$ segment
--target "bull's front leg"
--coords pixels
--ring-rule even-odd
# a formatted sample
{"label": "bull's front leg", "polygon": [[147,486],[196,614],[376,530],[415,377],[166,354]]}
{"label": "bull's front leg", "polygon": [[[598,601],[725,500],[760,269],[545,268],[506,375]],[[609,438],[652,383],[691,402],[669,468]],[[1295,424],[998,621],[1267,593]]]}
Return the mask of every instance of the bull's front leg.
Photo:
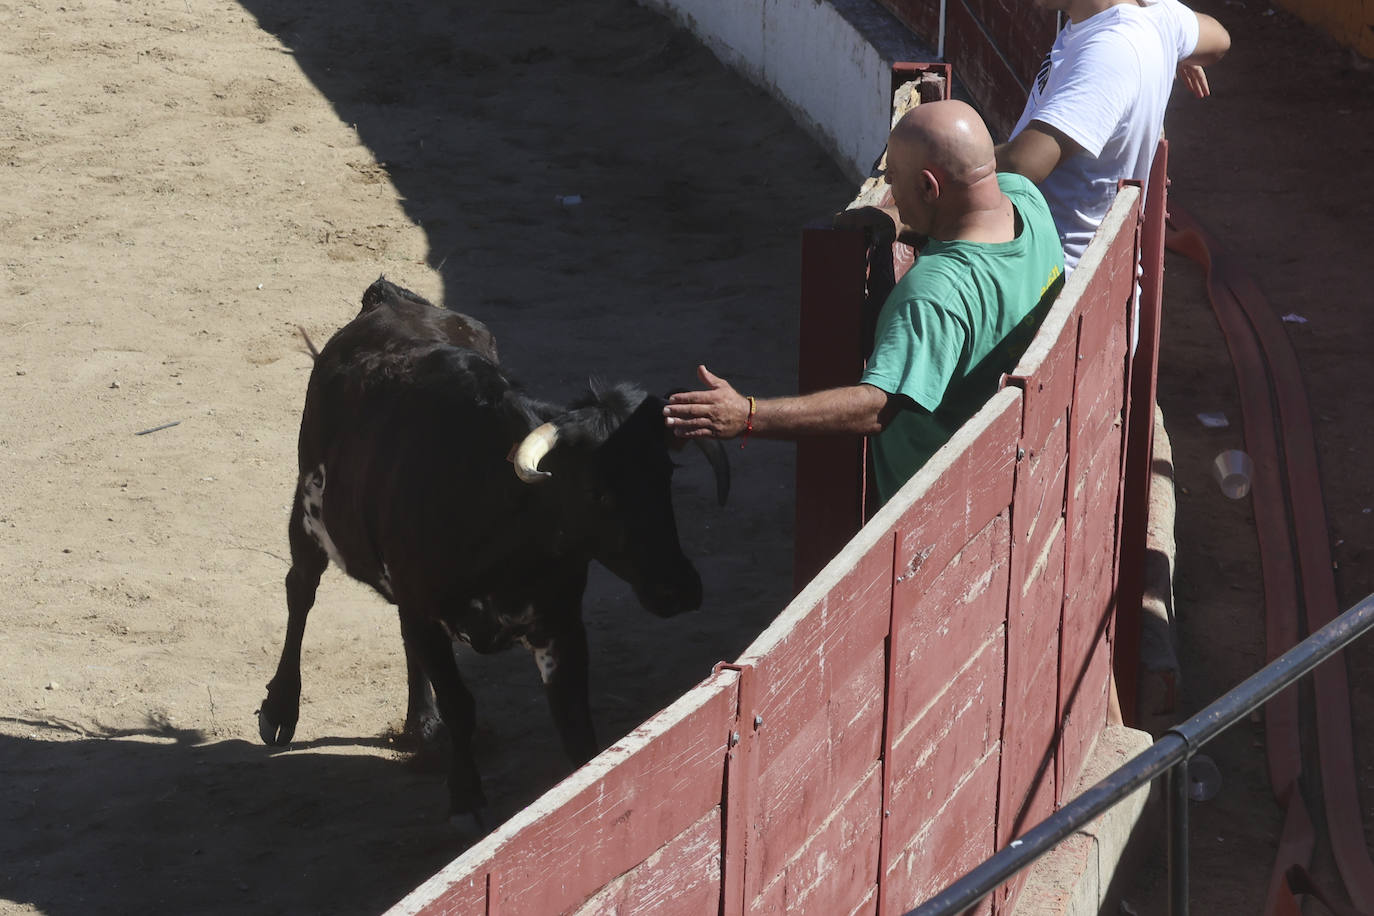
{"label": "bull's front leg", "polygon": [[413,652],[431,685],[440,716],[452,743],[448,780],[451,822],[467,840],[475,840],[486,832],[483,815],[487,803],[472,751],[472,740],[475,730],[475,700],[463,683],[454,656],[451,639],[442,624],[424,609],[402,606],[400,610],[401,626],[408,653]]}
{"label": "bull's front leg", "polygon": [[586,569],[584,565],[559,577],[557,584],[542,597],[536,608],[540,634],[528,641],[541,676],[552,717],[566,754],[578,767],[593,758],[599,751],[591,715],[589,697],[589,654],[586,633],[582,618],[582,598],[586,582]]}
{"label": "bull's front leg", "polygon": [[260,736],[266,744],[278,746],[287,744],[293,736],[298,719],[301,688],[300,669],[300,655],[308,613],[313,605],[320,578],[328,563],[327,554],[305,529],[303,501],[299,485],[289,524],[289,541],[292,564],[285,581],[288,612],[287,632],[276,672],[267,687],[267,695],[258,712]]}

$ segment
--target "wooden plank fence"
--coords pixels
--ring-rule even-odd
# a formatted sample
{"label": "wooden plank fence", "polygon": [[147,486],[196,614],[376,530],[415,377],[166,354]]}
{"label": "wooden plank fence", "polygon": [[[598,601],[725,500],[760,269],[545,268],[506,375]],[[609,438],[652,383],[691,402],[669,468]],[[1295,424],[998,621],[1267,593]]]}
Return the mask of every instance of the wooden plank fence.
{"label": "wooden plank fence", "polygon": [[[718,666],[704,681],[451,863],[392,909],[392,914],[461,914],[724,913],[900,914],[929,896],[1062,804],[1107,716],[1115,608],[1131,307],[1140,247],[1140,192],[1127,186],[1022,360],[998,394],[828,562],[738,661]],[[1013,910],[1021,884],[1014,882],[977,912]],[[839,483],[858,517],[861,513],[851,475]]]}

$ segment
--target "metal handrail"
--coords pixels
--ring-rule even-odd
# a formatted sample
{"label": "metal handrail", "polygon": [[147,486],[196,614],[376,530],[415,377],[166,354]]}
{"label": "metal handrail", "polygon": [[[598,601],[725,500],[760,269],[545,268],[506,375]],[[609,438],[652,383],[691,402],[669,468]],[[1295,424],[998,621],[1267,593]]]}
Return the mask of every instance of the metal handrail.
{"label": "metal handrail", "polygon": [[1373,593],[1315,632],[1186,721],[1170,729],[1149,748],[1122,766],[936,895],[903,916],[946,916],[964,912],[1062,841],[1144,785],[1163,775],[1168,777],[1170,914],[1184,916],[1188,910],[1187,842],[1188,786],[1188,759],[1207,743],[1374,627],[1374,597]]}

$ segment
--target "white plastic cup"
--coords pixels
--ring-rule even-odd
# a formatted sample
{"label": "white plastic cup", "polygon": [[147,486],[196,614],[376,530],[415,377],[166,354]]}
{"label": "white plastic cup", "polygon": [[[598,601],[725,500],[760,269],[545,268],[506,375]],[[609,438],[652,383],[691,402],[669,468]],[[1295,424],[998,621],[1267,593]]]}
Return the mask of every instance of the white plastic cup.
{"label": "white plastic cup", "polygon": [[1252,459],[1245,452],[1238,450],[1226,450],[1217,455],[1213,463],[1213,475],[1225,496],[1231,499],[1242,499],[1249,493],[1253,471]]}

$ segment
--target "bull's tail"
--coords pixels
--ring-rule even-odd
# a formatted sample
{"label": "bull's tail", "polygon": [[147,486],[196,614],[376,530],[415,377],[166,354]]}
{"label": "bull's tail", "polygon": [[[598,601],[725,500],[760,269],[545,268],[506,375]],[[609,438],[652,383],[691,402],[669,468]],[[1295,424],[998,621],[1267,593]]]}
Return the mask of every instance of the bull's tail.
{"label": "bull's tail", "polygon": [[319,352],[309,337],[303,326],[297,324],[297,328],[304,341],[306,346],[312,357],[312,360],[317,360],[319,356]]}

